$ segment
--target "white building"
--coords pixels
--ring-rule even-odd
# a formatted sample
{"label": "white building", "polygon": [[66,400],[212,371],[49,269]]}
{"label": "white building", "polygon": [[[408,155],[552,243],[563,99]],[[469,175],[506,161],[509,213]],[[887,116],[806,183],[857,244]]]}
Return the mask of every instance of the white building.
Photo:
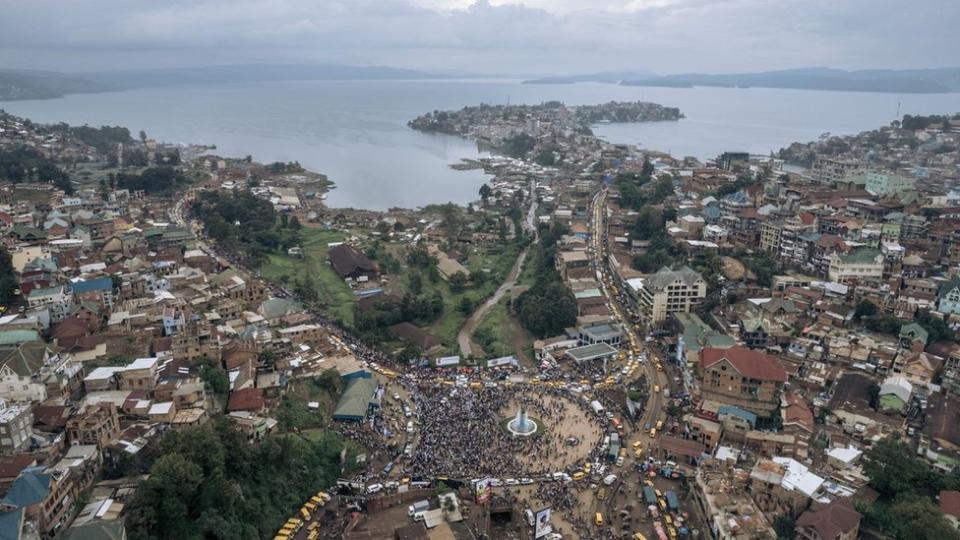
{"label": "white building", "polygon": [[848,254],[831,253],[828,258],[828,277],[830,281],[840,283],[875,281],[881,280],[883,273],[883,255],[879,250],[870,248],[863,248]]}
{"label": "white building", "polygon": [[707,282],[699,273],[686,266],[676,270],[671,270],[667,267],[661,268],[658,272],[640,279],[633,279],[628,281],[638,305],[641,316],[647,324],[652,325],[660,324],[667,319],[668,315],[676,313],[688,313],[706,297],[707,291]]}

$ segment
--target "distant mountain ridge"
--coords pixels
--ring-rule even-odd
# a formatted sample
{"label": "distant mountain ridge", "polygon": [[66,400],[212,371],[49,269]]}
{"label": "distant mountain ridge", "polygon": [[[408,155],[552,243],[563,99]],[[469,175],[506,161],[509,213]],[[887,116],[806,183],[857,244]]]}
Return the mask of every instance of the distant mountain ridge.
{"label": "distant mountain ridge", "polygon": [[553,76],[523,81],[524,84],[570,84],[582,82],[618,83],[625,81],[654,78],[658,76],[655,73],[647,71],[626,71],[624,72],[603,72],[581,75],[559,76]]}
{"label": "distant mountain ridge", "polygon": [[193,68],[180,68],[149,70],[129,70],[110,72],[89,73],[83,76],[95,80],[113,84],[127,88],[136,88],[192,84],[201,84],[321,80],[387,80],[445,78],[445,76],[421,71],[381,66],[290,64],[269,65],[265,64],[246,64],[242,65],[222,65]]}
{"label": "distant mountain ridge", "polygon": [[131,70],[69,74],[47,71],[11,70],[0,70],[0,100],[50,99],[62,97],[68,94],[101,92],[140,88],[189,85],[254,82],[329,80],[386,80],[448,78],[444,75],[414,70],[381,66],[319,65],[260,65],[224,65],[204,67],[145,70]]}
{"label": "distant mountain ridge", "polygon": [[685,87],[703,86],[714,87],[758,87],[812,90],[906,93],[941,93],[960,92],[960,68],[953,67],[928,69],[886,70],[882,69],[849,71],[840,69],[815,67],[751,73],[717,74],[690,73],[659,76],[655,75],[630,78],[626,77],[619,80],[604,80],[599,74],[541,78],[523,82],[534,84],[569,84],[577,82],[615,82],[626,86]]}
{"label": "distant mountain ridge", "polygon": [[915,69],[909,70],[864,70],[850,71],[827,68],[805,68],[753,73],[727,74],[681,74],[626,81],[620,84],[635,86],[656,86],[679,87],[705,86],[722,87],[758,87],[815,90],[904,93],[947,93],[960,91],[960,68]]}
{"label": "distant mountain ridge", "polygon": [[67,94],[104,92],[118,89],[105,83],[95,81],[79,76],[46,71],[16,70],[0,70],[0,101],[31,99],[49,99],[62,97]]}

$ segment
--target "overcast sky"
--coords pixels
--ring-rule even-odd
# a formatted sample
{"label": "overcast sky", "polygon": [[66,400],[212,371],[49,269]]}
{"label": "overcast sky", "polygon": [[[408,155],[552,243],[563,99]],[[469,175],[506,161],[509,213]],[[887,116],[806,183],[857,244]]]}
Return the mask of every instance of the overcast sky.
{"label": "overcast sky", "polygon": [[960,51],[960,0],[365,0],[0,0],[0,67],[69,71],[190,66],[237,63],[331,63],[392,66],[439,71],[509,74],[562,74],[612,70],[651,70],[659,73],[752,71],[798,67],[885,68],[940,67],[960,64],[956,54]]}

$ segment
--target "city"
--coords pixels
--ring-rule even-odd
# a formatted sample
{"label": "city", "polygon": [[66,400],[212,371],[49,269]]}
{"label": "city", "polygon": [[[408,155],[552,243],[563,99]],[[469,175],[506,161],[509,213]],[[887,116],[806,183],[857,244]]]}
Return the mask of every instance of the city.
{"label": "city", "polygon": [[53,1],[13,5],[0,20],[0,540],[960,540],[960,68],[954,67],[960,5],[941,0],[915,3],[697,1],[424,0],[143,3]]}

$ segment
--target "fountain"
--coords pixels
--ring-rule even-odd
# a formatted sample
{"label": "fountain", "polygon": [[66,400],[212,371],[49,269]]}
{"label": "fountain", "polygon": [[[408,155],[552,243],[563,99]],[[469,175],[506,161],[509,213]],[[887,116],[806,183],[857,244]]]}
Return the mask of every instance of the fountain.
{"label": "fountain", "polygon": [[529,418],[525,406],[521,406],[515,417],[507,423],[507,429],[513,434],[517,436],[529,436],[533,434],[538,430],[538,426],[537,422]]}

